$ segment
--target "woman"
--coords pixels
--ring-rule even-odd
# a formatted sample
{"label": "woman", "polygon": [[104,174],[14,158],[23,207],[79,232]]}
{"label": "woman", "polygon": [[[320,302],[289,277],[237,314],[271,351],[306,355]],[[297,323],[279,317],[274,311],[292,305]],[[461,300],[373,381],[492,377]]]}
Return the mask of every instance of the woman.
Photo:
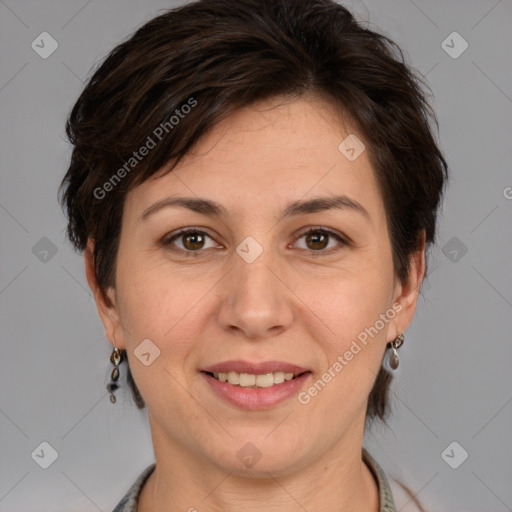
{"label": "woman", "polygon": [[311,510],[395,511],[387,475],[362,445],[365,426],[389,415],[388,390],[425,273],[425,250],[435,239],[436,217],[448,169],[428,125],[435,120],[419,82],[392,41],[359,25],[345,8],[329,0],[202,0],[167,12],[146,23],[128,40],[116,47],[93,75],[70,114],[66,130],[74,148],[61,199],[69,217],[68,236],[77,249],[84,252],[86,272],[108,340],[112,343],[112,380],[108,387],[113,404],[119,376],[124,366],[136,405],[148,408],[156,463],[146,468],[114,510],[146,512],[156,510]]}

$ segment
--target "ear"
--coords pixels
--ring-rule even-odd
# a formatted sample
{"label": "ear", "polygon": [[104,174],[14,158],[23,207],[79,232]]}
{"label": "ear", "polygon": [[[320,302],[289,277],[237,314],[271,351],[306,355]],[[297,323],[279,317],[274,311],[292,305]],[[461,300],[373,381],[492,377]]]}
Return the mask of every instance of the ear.
{"label": "ear", "polygon": [[113,345],[114,339],[116,347],[120,349],[125,349],[125,344],[123,336],[117,304],[116,290],[110,286],[104,293],[100,288],[97,282],[94,257],[94,242],[89,238],[84,254],[85,268],[87,280],[95,298],[97,309],[105,330],[106,336]]}
{"label": "ear", "polygon": [[406,282],[398,282],[395,292],[394,304],[393,308],[398,312],[388,330],[388,341],[394,340],[397,336],[405,331],[411,322],[416,308],[420,287],[425,274],[425,260],[426,236],[425,231],[421,231],[419,248],[410,256],[410,266]]}

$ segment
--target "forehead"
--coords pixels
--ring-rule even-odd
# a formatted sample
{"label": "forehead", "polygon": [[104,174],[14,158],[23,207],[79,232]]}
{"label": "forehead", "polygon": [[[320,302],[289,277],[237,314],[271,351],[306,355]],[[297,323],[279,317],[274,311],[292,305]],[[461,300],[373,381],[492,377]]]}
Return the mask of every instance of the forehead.
{"label": "forehead", "polygon": [[127,210],[140,213],[153,203],[171,195],[191,197],[195,196],[217,198],[220,203],[226,203],[231,214],[239,214],[251,209],[286,203],[294,199],[327,195],[347,194],[367,203],[369,210],[374,209],[376,214],[381,213],[382,205],[374,173],[362,137],[332,104],[325,101],[311,98],[289,99],[275,98],[240,109],[228,116],[202,137],[178,165],[169,173],[164,169],[154,177],[129,192],[126,202]]}

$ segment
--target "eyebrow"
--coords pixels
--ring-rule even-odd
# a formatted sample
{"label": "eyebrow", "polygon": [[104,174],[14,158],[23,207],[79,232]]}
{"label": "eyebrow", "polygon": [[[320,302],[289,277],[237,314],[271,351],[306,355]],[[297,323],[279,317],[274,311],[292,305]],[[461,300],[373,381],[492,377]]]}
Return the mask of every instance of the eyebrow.
{"label": "eyebrow", "polygon": [[[370,221],[370,216],[367,210],[358,202],[345,195],[314,198],[304,201],[299,200],[289,203],[284,209],[278,219],[280,221],[287,217],[302,215],[335,209],[352,211],[360,214]],[[170,197],[158,201],[143,211],[141,218],[144,222],[152,215],[165,208],[176,207],[185,208],[200,214],[216,217],[227,216],[227,210],[217,202],[204,198]]]}

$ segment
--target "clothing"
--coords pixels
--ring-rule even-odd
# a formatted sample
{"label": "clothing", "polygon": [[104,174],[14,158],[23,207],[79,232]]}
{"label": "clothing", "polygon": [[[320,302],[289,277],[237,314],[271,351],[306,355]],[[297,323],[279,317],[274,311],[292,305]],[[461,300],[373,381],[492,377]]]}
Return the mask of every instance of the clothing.
{"label": "clothing", "polygon": [[[377,483],[379,491],[380,507],[379,512],[397,512],[388,480],[383,470],[375,460],[367,451],[363,446],[363,460],[369,468]],[[121,500],[112,512],[137,512],[137,501],[144,484],[154,470],[156,465],[153,463],[142,472],[133,484],[125,496]]]}

